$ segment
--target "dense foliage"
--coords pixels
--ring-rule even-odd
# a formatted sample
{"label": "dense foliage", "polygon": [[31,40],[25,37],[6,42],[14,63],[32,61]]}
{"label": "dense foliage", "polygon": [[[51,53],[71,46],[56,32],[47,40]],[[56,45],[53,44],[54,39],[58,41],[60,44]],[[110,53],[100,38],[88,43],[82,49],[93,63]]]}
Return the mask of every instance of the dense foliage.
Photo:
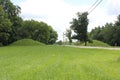
{"label": "dense foliage", "polygon": [[7,16],[7,15],[4,11],[2,6],[0,6],[0,43],[3,45],[7,45],[10,37],[11,27],[12,24],[11,23]]}
{"label": "dense foliage", "polygon": [[75,30],[73,31],[77,34],[73,36],[73,39],[76,39],[82,42],[85,42],[85,45],[87,45],[88,38],[87,31],[87,27],[89,22],[87,17],[88,15],[88,13],[86,12],[82,13],[77,13],[77,18],[74,18],[72,22],[71,21],[71,26],[69,27],[73,30]]}
{"label": "dense foliage", "polygon": [[[11,27],[12,28],[9,34],[10,34],[10,38],[8,43],[6,44],[9,44],[19,39],[18,34],[19,34],[18,31],[19,27],[21,27],[22,19],[19,15],[21,10],[21,8],[20,7],[15,5],[9,0],[0,0],[0,4],[3,8],[3,9],[7,15],[8,17],[8,18],[12,24]],[[3,25],[3,27],[4,27],[4,26]]]}
{"label": "dense foliage", "polygon": [[100,27],[100,26],[95,28],[95,29],[92,30],[90,34],[93,39],[99,40],[109,44],[109,45],[116,46],[120,46],[120,14],[117,18],[117,22],[116,20],[114,24],[112,23],[106,23],[105,26]]}
{"label": "dense foliage", "polygon": [[34,20],[23,21],[21,17],[18,15],[21,13],[21,9],[20,7],[15,5],[9,0],[0,0],[0,45],[8,45],[16,41],[24,38],[28,38],[36,40],[42,42],[46,44],[52,44],[56,42],[58,36],[56,31],[54,31],[52,27],[43,22],[34,21]]}
{"label": "dense foliage", "polygon": [[57,32],[52,29],[52,27],[43,22],[40,22],[32,20],[26,20],[28,21],[24,21],[20,30],[21,33],[20,34],[21,38],[28,38],[36,40],[42,42],[46,44],[52,44],[56,42],[57,38]]}

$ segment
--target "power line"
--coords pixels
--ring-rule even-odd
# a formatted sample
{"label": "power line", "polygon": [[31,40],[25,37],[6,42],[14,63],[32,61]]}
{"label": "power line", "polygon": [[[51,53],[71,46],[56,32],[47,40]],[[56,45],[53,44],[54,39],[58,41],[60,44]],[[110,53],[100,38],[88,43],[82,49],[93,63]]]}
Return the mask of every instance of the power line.
{"label": "power line", "polygon": [[[92,9],[88,12],[90,14],[100,3],[104,0],[100,0]],[[97,1],[96,0],[96,2],[97,2]]]}
{"label": "power line", "polygon": [[[100,0],[95,6],[96,7],[94,7],[87,13],[90,14],[100,3],[104,0]],[[97,1],[96,0],[96,2],[97,2]]]}
{"label": "power line", "polygon": [[96,6],[96,3],[100,0],[96,0],[94,4],[88,9],[88,13],[94,6],[95,4]]}

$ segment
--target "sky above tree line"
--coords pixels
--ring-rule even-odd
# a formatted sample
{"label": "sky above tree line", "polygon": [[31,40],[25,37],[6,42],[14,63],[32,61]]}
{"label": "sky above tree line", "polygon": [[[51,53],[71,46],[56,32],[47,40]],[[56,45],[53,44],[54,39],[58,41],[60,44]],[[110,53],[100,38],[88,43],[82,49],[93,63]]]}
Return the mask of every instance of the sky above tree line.
{"label": "sky above tree line", "polygon": [[[81,12],[88,11],[88,10],[93,4],[96,0],[11,0],[15,5],[19,5],[21,8],[21,15],[20,15],[24,20],[28,20],[33,19],[39,21],[43,21],[50,25],[57,31],[59,36],[59,40],[63,40],[62,39],[63,32],[65,32],[67,28],[71,27],[70,26],[70,22],[72,21],[72,18],[75,18],[77,12]],[[95,27],[104,25],[107,22],[113,22],[117,19],[116,18],[120,13],[120,0],[103,0],[99,6],[93,11],[88,16],[89,20],[88,31],[90,31]]]}

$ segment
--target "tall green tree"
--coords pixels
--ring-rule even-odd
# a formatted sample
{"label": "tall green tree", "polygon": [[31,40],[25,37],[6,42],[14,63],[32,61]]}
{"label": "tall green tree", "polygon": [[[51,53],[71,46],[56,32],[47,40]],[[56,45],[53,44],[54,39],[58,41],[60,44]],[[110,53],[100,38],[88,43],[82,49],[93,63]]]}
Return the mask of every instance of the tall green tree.
{"label": "tall green tree", "polygon": [[7,15],[4,11],[2,6],[0,4],[0,43],[3,45],[7,45],[10,37],[11,27],[12,24],[11,23],[7,16]]}
{"label": "tall green tree", "polygon": [[120,46],[120,15],[117,16],[117,21],[115,21],[115,30],[114,28],[115,32],[114,36],[115,38],[115,44],[116,46]]}
{"label": "tall green tree", "polygon": [[21,8],[20,7],[15,5],[9,0],[0,0],[0,6],[1,4],[5,12],[8,16],[8,20],[9,18],[11,23],[12,23],[12,27],[11,25],[12,29],[10,33],[12,35],[10,36],[11,40],[10,38],[9,43],[13,42],[19,39],[19,33],[18,32],[20,31],[18,31],[21,26],[22,22],[22,18],[18,15],[21,13]]}
{"label": "tall green tree", "polygon": [[115,41],[116,37],[114,36],[116,32],[115,29],[114,24],[110,23],[106,23],[103,30],[100,32],[103,33],[103,40],[100,40],[110,45],[114,46],[115,45]]}
{"label": "tall green tree", "polygon": [[73,38],[85,43],[85,47],[87,45],[88,37],[87,33],[87,29],[89,22],[88,17],[87,19],[88,13],[89,12],[79,13],[78,11],[77,16],[77,18],[74,18],[72,22],[71,21],[71,26],[69,27],[73,30],[75,30],[73,31],[77,34],[73,36]]}

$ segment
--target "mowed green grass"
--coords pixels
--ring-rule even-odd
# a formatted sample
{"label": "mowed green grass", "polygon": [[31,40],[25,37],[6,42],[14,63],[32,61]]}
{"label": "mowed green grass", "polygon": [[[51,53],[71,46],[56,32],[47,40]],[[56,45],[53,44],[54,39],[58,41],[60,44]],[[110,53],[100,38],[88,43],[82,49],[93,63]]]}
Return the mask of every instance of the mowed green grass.
{"label": "mowed green grass", "polygon": [[11,46],[7,47],[0,47],[0,80],[120,80],[120,62],[117,61],[118,56],[119,58],[120,52],[120,51],[115,50],[111,50],[93,49],[87,49],[73,48],[61,46]]}

